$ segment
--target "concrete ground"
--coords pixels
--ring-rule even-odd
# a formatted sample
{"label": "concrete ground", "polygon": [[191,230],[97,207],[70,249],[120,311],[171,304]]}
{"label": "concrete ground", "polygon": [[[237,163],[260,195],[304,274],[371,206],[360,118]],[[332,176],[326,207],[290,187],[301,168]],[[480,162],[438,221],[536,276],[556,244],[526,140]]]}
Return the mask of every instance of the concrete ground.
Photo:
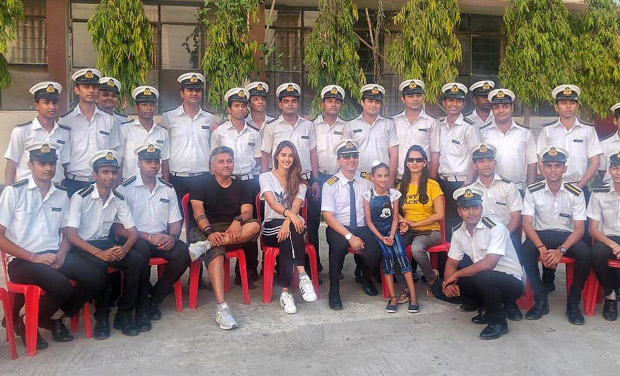
{"label": "concrete ground", "polygon": [[[495,341],[480,341],[478,336],[483,327],[469,323],[474,314],[457,311],[458,307],[426,297],[424,282],[416,284],[421,306],[421,313],[410,315],[402,305],[396,314],[387,314],[383,297],[367,297],[353,279],[354,260],[350,255],[346,260],[341,290],[344,306],[342,311],[330,311],[327,301],[327,274],[322,273],[321,301],[304,303],[298,291],[294,292],[299,312],[293,316],[285,314],[277,301],[279,288],[274,286],[274,301],[270,304],[261,303],[261,281],[251,293],[252,305],[244,306],[240,287],[233,285],[227,299],[241,327],[233,331],[221,331],[214,322],[215,302],[209,290],[199,290],[197,310],[188,310],[186,275],[184,279],[184,308],[182,312],[175,312],[173,296],[168,297],[163,306],[163,319],[153,323],[153,331],[131,338],[113,330],[111,337],[103,342],[85,338],[83,325],[72,343],[54,343],[48,331],[41,331],[51,346],[34,357],[26,357],[21,340],[17,338],[19,358],[14,361],[10,360],[7,342],[0,343],[0,375],[225,375],[395,375],[399,374],[442,375],[584,375],[618,375],[620,363],[620,321],[611,323],[602,319],[598,305],[596,317],[587,318],[584,326],[577,327],[568,323],[564,314],[565,294],[563,268],[556,280],[557,290],[550,297],[551,313],[538,321],[509,322],[510,333]],[[327,248],[322,237],[321,255],[327,269]]]}

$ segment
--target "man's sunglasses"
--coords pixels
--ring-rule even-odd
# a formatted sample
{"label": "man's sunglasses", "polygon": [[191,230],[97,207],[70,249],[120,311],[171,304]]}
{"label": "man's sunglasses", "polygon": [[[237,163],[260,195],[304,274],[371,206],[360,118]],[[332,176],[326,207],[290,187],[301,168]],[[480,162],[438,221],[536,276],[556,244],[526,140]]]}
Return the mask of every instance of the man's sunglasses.
{"label": "man's sunglasses", "polygon": [[355,159],[359,159],[359,153],[352,153],[350,154],[346,154],[339,156],[343,159],[348,160],[352,158]]}
{"label": "man's sunglasses", "polygon": [[422,163],[426,161],[424,158],[407,158],[407,163]]}

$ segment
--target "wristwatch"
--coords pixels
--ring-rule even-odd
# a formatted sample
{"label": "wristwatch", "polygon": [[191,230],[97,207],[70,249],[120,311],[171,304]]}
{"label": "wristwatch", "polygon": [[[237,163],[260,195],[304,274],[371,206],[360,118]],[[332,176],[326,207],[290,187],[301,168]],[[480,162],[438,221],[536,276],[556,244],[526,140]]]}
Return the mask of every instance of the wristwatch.
{"label": "wristwatch", "polygon": [[564,247],[562,247],[559,249],[562,254],[564,255],[567,251]]}
{"label": "wristwatch", "polygon": [[235,217],[234,216],[233,221],[239,221],[242,226],[243,224],[243,219],[241,215]]}
{"label": "wristwatch", "polygon": [[349,234],[345,235],[345,239],[348,241],[352,239],[353,235],[352,233],[347,233]]}

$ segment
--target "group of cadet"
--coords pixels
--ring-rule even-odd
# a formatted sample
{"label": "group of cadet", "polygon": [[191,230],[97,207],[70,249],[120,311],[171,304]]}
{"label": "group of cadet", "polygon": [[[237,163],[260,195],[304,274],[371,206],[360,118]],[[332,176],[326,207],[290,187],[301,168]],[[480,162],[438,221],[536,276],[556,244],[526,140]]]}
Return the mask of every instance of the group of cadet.
{"label": "group of cadet", "polygon": [[[224,95],[228,114],[220,124],[215,115],[201,108],[205,79],[199,72],[179,75],[181,105],[163,113],[160,125],[154,121],[160,92],[152,86],[139,86],[132,91],[137,114],[135,121],[115,112],[122,83],[93,69],[82,69],[72,76],[77,105],[56,120],[61,84],[46,81],[31,87],[37,117],[14,128],[6,155],[5,188],[0,197],[0,249],[7,255],[9,277],[14,282],[38,285],[46,291],[40,301],[39,326],[51,331],[54,341],[65,342],[73,340],[62,318],[75,316],[86,302],[95,300],[95,339],[109,338],[111,306],[118,306],[113,326],[129,337],[152,329],[151,321],[161,319],[160,305],[193,260],[202,260],[206,266],[217,303],[216,321],[223,330],[239,327],[224,297],[224,260],[227,247],[244,248],[250,287],[259,279],[258,243],[279,248],[280,303],[287,313],[298,312],[290,288],[295,268],[303,300],[314,301],[318,296],[307,272],[306,240],[316,248],[318,270],[323,269],[319,255],[319,223],[324,218],[329,252],[329,307],[343,309],[339,286],[346,254],[355,253],[355,278],[367,295],[378,295],[374,282],[382,265],[390,295],[386,312],[395,312],[399,304],[408,303],[408,312],[420,311],[412,279],[418,264],[425,276],[428,294],[460,305],[464,311],[480,311],[471,321],[487,325],[480,337],[493,340],[508,332],[507,319],[519,320],[523,317],[515,302],[523,293],[523,268],[534,291],[534,304],[525,318],[535,320],[550,312],[546,296],[554,289],[554,271],[564,255],[574,260],[574,274],[566,309],[569,323],[585,323],[579,307],[581,292],[592,265],[605,292],[603,315],[608,321],[617,319],[617,277],[606,261],[620,257],[620,225],[618,221],[620,194],[620,138],[617,133],[599,142],[594,127],[576,118],[580,88],[565,84],[553,90],[558,120],[545,125],[536,143],[531,131],[513,120],[515,93],[482,80],[468,88],[457,82],[442,87],[442,105],[447,116],[441,120],[424,111],[424,82],[406,79],[399,87],[404,111],[390,118],[380,115],[386,89],[374,83],[361,87],[361,114],[350,122],[339,118],[346,92],[335,83],[320,90],[322,113],[313,122],[300,115],[301,86],[285,82],[274,91],[282,114],[274,119],[265,112],[270,87],[262,81],[231,89]],[[445,239],[451,243],[443,274],[432,268],[424,249],[442,242],[440,222],[445,220]],[[164,274],[151,287],[149,258],[162,257],[168,261]],[[181,203],[188,194],[189,245],[179,240],[183,223]],[[13,312],[17,333],[25,340],[24,321],[18,316],[24,301],[16,298]],[[402,272],[408,285],[398,296],[394,293],[394,268]],[[598,171],[608,184],[594,190],[591,199],[587,184]],[[472,92],[475,109],[469,116],[462,113],[468,91]],[[612,108],[615,123],[620,127],[620,103]],[[123,272],[121,281],[110,279],[109,268]],[[48,347],[39,334],[36,348]],[[109,286],[122,283],[121,293]],[[536,182],[538,168],[544,180]]]}

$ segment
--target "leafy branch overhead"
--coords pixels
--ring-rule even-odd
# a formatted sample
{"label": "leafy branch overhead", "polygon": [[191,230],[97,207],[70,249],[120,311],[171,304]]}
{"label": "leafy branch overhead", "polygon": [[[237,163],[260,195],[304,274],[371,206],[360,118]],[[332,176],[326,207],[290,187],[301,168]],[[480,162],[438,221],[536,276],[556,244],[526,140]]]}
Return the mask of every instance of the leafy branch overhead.
{"label": "leafy branch overhead", "polygon": [[10,86],[11,83],[10,76],[8,69],[8,62],[5,56],[7,55],[9,41],[17,39],[17,23],[23,16],[23,3],[19,0],[1,0],[0,3],[0,88],[4,88]]}

